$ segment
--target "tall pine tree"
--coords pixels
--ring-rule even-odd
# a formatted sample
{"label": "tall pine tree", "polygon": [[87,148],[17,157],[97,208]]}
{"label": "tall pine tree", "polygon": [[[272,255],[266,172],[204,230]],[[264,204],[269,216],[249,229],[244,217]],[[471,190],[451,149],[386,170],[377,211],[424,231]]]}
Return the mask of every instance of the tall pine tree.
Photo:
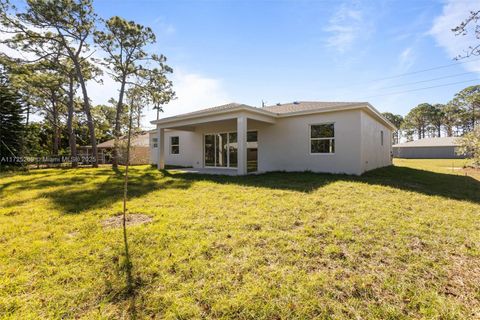
{"label": "tall pine tree", "polygon": [[4,73],[2,68],[0,71],[0,156],[1,166],[19,165],[21,163],[15,161],[14,157],[19,157],[23,154],[22,150],[23,140],[25,129],[24,117],[23,115],[25,111],[20,101],[20,97],[15,92],[12,88],[6,74]]}

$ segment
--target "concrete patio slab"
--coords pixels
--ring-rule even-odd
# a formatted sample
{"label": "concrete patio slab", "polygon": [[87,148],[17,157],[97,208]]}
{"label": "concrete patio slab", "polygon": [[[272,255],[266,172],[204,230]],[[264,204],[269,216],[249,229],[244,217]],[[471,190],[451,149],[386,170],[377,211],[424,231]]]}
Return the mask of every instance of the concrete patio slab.
{"label": "concrete patio slab", "polygon": [[221,168],[183,168],[181,169],[174,169],[176,170],[187,173],[205,174],[216,175],[223,175],[234,176],[238,175],[237,169]]}

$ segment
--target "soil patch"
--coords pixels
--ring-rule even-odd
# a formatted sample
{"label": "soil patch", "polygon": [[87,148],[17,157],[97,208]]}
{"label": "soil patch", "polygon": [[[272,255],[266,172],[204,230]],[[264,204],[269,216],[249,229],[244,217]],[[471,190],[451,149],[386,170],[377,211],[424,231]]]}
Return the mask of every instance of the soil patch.
{"label": "soil patch", "polygon": [[[127,226],[139,225],[148,223],[152,221],[152,217],[142,214],[127,214],[126,217],[126,222]],[[106,219],[102,221],[102,226],[105,228],[118,228],[122,227],[123,217],[122,215],[118,215]]]}

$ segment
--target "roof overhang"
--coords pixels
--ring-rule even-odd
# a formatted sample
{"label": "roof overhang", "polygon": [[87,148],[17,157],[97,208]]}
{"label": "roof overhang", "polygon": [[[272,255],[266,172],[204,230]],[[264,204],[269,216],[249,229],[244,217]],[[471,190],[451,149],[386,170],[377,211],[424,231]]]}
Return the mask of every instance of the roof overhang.
{"label": "roof overhang", "polygon": [[364,110],[378,121],[392,130],[396,130],[397,128],[369,103],[361,103],[357,104],[351,104],[343,106],[335,106],[309,110],[304,110],[296,112],[284,113],[277,113],[246,105],[239,105],[231,108],[221,109],[216,109],[212,110],[208,109],[203,112],[202,111],[175,116],[152,121],[149,123],[166,128],[170,126],[191,125],[197,123],[211,122],[225,119],[232,118],[242,112],[248,117],[254,115],[253,119],[270,123],[275,123],[275,119],[280,118],[292,117],[312,114],[316,114],[336,112],[358,109]]}
{"label": "roof overhang", "polygon": [[272,124],[276,122],[276,114],[257,108],[244,105],[241,105],[230,108],[218,110],[210,110],[203,112],[196,112],[193,114],[186,114],[152,121],[151,123],[157,125],[157,128],[162,128],[169,129],[167,128],[189,127],[209,123],[234,119],[241,116],[244,116],[254,120]]}
{"label": "roof overhang", "polygon": [[380,112],[369,103],[366,103],[368,112],[369,111],[373,113],[370,115],[372,115],[376,118],[381,122],[382,122],[393,131],[398,130],[398,128],[381,114]]}
{"label": "roof overhang", "polygon": [[181,115],[174,116],[152,121],[149,123],[154,124],[166,124],[176,122],[181,120],[185,120],[201,118],[209,117],[210,116],[227,114],[235,112],[244,111],[250,112],[267,116],[275,118],[276,114],[268,111],[246,105],[239,105],[231,108],[212,110],[208,110],[208,109],[203,112],[199,111],[200,112],[189,113]]}

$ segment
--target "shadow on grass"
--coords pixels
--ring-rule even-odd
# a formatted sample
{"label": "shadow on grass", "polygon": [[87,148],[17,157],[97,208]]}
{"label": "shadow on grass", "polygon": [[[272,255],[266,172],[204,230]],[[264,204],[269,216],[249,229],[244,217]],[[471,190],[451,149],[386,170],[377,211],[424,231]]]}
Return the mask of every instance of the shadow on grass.
{"label": "shadow on grass", "polygon": [[[12,188],[16,190],[22,190],[29,189],[29,185],[35,181],[41,181],[45,180],[46,177],[57,175],[58,177],[58,172],[56,173],[52,173],[44,174],[40,176],[39,177],[37,172],[36,174],[30,175],[23,173],[16,175],[19,177],[23,177],[27,176],[27,178],[19,180],[18,179],[5,183],[1,183],[0,186],[0,196],[7,189],[11,189],[12,192]],[[6,176],[5,176],[1,176],[0,178],[10,178]]]}
{"label": "shadow on grass", "polygon": [[359,178],[371,184],[383,185],[399,189],[421,193],[426,195],[439,196],[456,200],[463,200],[476,203],[480,203],[480,181],[472,177],[452,174],[440,173],[425,170],[415,169],[407,167],[392,166],[390,167],[382,168],[368,172]]}
{"label": "shadow on grass", "polygon": [[[41,194],[41,197],[46,197],[50,199],[64,212],[68,214],[81,213],[88,210],[100,208],[107,208],[123,198],[123,189],[124,183],[123,172],[119,170],[109,170],[106,179],[99,183],[92,184],[92,187],[78,188],[70,188],[68,187],[80,182],[78,177],[63,179],[60,184],[65,187],[58,190],[54,190],[47,192]],[[141,170],[132,172],[129,176],[128,197],[129,199],[141,197],[149,193],[159,189],[186,189],[190,187],[188,180],[163,178],[161,173],[152,170],[146,171]],[[56,180],[53,185],[59,185]],[[93,177],[98,178],[98,176]]]}
{"label": "shadow on grass", "polygon": [[480,181],[468,176],[438,173],[405,167],[390,166],[368,172],[361,176],[354,176],[334,174],[325,174],[306,172],[287,173],[283,172],[275,172],[257,175],[241,176],[234,176],[212,175],[176,172],[172,173],[164,171],[165,176],[182,179],[190,184],[196,181],[210,181],[222,184],[234,184],[253,187],[288,190],[300,192],[312,192],[326,185],[339,181],[357,182],[369,184],[386,186],[398,189],[459,200],[463,200],[480,204]]}
{"label": "shadow on grass", "polygon": [[[100,208],[104,208],[109,206],[123,198],[123,176],[115,176],[107,177],[107,180],[91,189],[85,190],[78,189],[74,190],[65,189],[60,191],[55,191],[44,195],[55,201],[53,202],[67,213],[80,213],[83,211]],[[141,197],[151,192],[161,189],[188,189],[190,185],[189,181],[178,179],[162,179],[160,174],[154,174],[144,173],[139,175],[129,176],[128,191],[128,199]]]}
{"label": "shadow on grass", "polygon": [[[197,181],[208,181],[220,184],[229,184],[262,188],[288,190],[309,193],[336,181],[356,182],[374,185],[380,185],[427,195],[433,195],[458,200],[480,203],[480,181],[468,176],[445,174],[405,167],[392,166],[371,171],[359,177],[355,176],[301,172],[294,173],[276,172],[257,175],[241,176],[230,176],[183,173],[179,171],[158,171],[152,168],[132,169],[129,179],[129,199],[137,198],[160,189],[188,189]],[[67,214],[80,213],[93,209],[107,208],[123,198],[123,170],[113,170],[109,168],[92,170],[75,169],[75,172],[57,171],[57,176],[53,180],[49,171],[46,180],[36,176],[27,181],[20,181],[15,185],[10,186],[9,192],[32,189],[41,190],[45,188],[52,188],[41,192],[36,197],[45,197],[52,200],[55,206]],[[14,207],[22,203],[11,202]],[[5,202],[5,208],[10,206]]]}
{"label": "shadow on grass", "polygon": [[[0,196],[8,188],[8,192],[17,191],[41,189],[51,187],[63,186],[68,183],[69,185],[88,182],[88,180],[95,176],[110,175],[112,171],[108,168],[99,168],[98,171],[92,172],[90,168],[65,168],[63,167],[59,168],[55,168],[32,170],[11,175],[22,179],[16,179],[7,183],[0,184]],[[8,178],[11,176],[0,176],[0,178]],[[68,176],[73,174],[76,176]]]}

